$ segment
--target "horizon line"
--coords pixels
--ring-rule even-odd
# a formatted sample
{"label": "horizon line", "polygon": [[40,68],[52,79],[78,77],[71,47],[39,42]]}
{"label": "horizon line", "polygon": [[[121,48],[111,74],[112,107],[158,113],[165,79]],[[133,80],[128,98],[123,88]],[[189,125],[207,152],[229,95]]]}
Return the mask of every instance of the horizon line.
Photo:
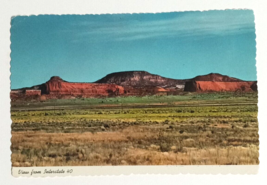
{"label": "horizon line", "polygon": [[206,73],[208,74],[197,75],[191,78],[181,79],[171,78],[162,76],[158,74],[151,73],[147,71],[143,70],[131,70],[129,71],[123,71],[113,72],[109,73],[103,77],[93,82],[72,82],[64,80],[59,76],[58,75],[54,75],[49,78],[50,79],[45,82],[40,84],[38,84],[28,87],[14,88],[12,89],[11,87],[11,91],[14,90],[22,89],[25,88],[29,88],[40,85],[44,84],[49,81],[51,80],[51,78],[55,77],[59,77],[62,81],[70,83],[95,83],[100,80],[108,76],[109,75],[115,74],[118,73],[141,72],[145,72],[150,74],[151,75],[156,75],[161,77],[164,78],[175,80],[189,80],[195,78],[199,76],[204,76],[214,74],[225,76],[247,82],[257,82],[257,80],[242,80],[242,79],[230,76],[219,73],[214,72]]}

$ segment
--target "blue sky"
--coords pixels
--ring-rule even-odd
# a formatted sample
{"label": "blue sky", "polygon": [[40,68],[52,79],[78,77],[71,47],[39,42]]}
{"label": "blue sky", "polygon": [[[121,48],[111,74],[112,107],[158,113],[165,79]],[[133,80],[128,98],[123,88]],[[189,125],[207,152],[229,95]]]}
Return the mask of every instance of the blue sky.
{"label": "blue sky", "polygon": [[18,16],[11,19],[11,89],[27,87],[47,82],[51,76],[59,76],[65,80],[73,82],[93,82],[112,72],[138,70],[143,70],[166,77],[180,79],[184,79],[215,72],[246,80],[256,80],[256,50],[254,16],[252,10],[229,10],[225,11],[181,12],[150,14],[78,15],[62,15]]}

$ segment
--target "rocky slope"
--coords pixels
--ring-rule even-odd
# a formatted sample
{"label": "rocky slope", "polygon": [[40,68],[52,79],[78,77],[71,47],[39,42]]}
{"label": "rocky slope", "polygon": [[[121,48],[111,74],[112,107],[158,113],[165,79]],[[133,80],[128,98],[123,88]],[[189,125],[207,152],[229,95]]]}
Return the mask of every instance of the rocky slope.
{"label": "rocky slope", "polygon": [[127,71],[125,72],[118,72],[109,74],[103,78],[95,82],[96,83],[104,83],[115,84],[123,86],[139,87],[150,86],[156,86],[166,88],[179,88],[179,87],[183,88],[183,86],[187,80],[180,80],[167,78],[157,75],[149,73],[145,71]]}
{"label": "rocky slope", "polygon": [[120,86],[113,84],[108,84],[88,83],[79,83],[67,82],[56,76],[57,77],[52,77],[47,83],[46,81],[46,86],[47,94],[54,95],[70,95],[77,96],[90,97],[105,96],[120,95],[124,94],[124,88]]}
{"label": "rocky slope", "polygon": [[25,98],[28,99],[30,95],[31,96],[36,99],[38,95],[42,95],[46,97],[46,99],[56,98],[60,98],[83,97],[99,97],[114,96],[118,96],[124,94],[125,92],[123,87],[113,84],[108,84],[86,83],[78,83],[68,82],[64,80],[57,76],[52,76],[50,80],[45,83],[28,88],[17,89],[11,91],[11,99],[21,99]]}
{"label": "rocky slope", "polygon": [[37,85],[30,87],[26,87],[18,89],[12,89],[13,92],[24,93],[25,93],[26,90],[40,90],[42,94],[46,94],[47,90],[46,92],[46,85],[44,82],[43,84]]}
{"label": "rocky slope", "polygon": [[159,87],[163,88],[168,91],[174,91],[181,90],[195,92],[211,92],[232,91],[257,91],[257,84],[255,81],[251,82],[247,82],[242,80],[217,73],[212,73],[205,75],[200,75],[190,79],[186,79],[182,80],[166,78],[158,75],[151,74],[145,71],[130,71],[126,72],[122,72],[112,73],[97,81],[97,83],[107,83],[120,85],[126,88],[131,87],[136,89],[142,87]]}
{"label": "rocky slope", "polygon": [[123,86],[141,87],[144,86],[157,86],[165,88],[172,87],[177,87],[181,85],[185,85],[186,82],[191,81],[205,81],[226,82],[243,82],[243,80],[242,80],[224,75],[217,73],[212,73],[205,75],[200,75],[190,79],[174,79],[168,78],[153,74],[150,73],[145,71],[127,71],[123,72],[119,72],[113,73],[107,75],[103,78],[95,82],[96,83],[106,83],[115,84]]}
{"label": "rocky slope", "polygon": [[11,91],[11,98],[18,99],[21,97],[27,97],[32,96],[36,97],[43,95],[50,98],[89,97],[112,96],[141,96],[157,94],[176,94],[182,91],[199,92],[210,92],[233,91],[257,91],[257,82],[255,81],[249,82],[216,73],[212,73],[205,75],[197,76],[191,79],[186,79],[182,80],[166,78],[158,75],[151,74],[145,71],[130,71],[124,72],[112,73],[99,80],[94,83],[84,83],[68,82],[61,79],[60,77],[56,76],[51,77],[50,80],[42,84],[27,88],[16,89]]}
{"label": "rocky slope", "polygon": [[186,82],[185,85],[184,91],[197,92],[225,92],[223,91],[234,92],[239,91],[246,92],[257,91],[257,82],[255,81],[244,81],[239,79],[216,73],[210,73],[210,74],[198,76],[195,77]]}
{"label": "rocky slope", "polygon": [[227,82],[209,81],[188,81],[190,82],[186,82],[184,91],[193,92],[250,92],[255,91],[250,87],[255,83],[253,82]]}
{"label": "rocky slope", "polygon": [[235,78],[224,75],[222,75],[218,73],[209,73],[211,74],[197,76],[189,80],[192,81],[207,81],[222,82],[242,82],[244,81],[236,78]]}

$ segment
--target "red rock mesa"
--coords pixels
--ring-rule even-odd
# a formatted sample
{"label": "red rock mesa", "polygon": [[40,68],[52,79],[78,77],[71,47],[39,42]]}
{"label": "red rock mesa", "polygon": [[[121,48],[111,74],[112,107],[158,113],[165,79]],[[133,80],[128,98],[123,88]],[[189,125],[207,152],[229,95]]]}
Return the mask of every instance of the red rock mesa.
{"label": "red rock mesa", "polygon": [[255,82],[224,82],[206,81],[189,81],[191,82],[187,82],[185,86],[185,91],[196,92],[234,92],[238,91],[247,92],[252,92],[253,90],[251,87],[251,85]]}
{"label": "red rock mesa", "polygon": [[143,71],[130,71],[128,72],[119,72],[110,74],[94,83],[84,83],[68,82],[61,79],[60,77],[56,76],[51,77],[50,80],[45,83],[31,87],[12,90],[10,94],[12,100],[21,99],[39,98],[40,99],[83,97],[99,97],[122,96],[138,96],[153,95],[157,94],[161,95],[170,94],[178,94],[182,91],[199,92],[213,92],[232,91],[230,92],[241,91],[248,92],[253,91],[257,91],[257,81],[243,81],[239,79],[215,73],[200,76],[190,79],[179,80],[166,78]]}
{"label": "red rock mesa", "polygon": [[184,91],[195,92],[234,92],[239,91],[246,92],[257,91],[257,83],[254,81],[245,81],[235,78],[230,77],[216,73],[211,73],[209,74],[195,77],[185,83],[185,86]]}
{"label": "red rock mesa", "polygon": [[107,84],[87,83],[75,83],[67,82],[63,80],[59,77],[55,76],[56,77],[51,77],[51,79],[47,82],[46,83],[46,93],[52,95],[65,95],[80,96],[87,97],[106,96],[116,96],[124,94],[124,88],[120,86],[113,84]]}

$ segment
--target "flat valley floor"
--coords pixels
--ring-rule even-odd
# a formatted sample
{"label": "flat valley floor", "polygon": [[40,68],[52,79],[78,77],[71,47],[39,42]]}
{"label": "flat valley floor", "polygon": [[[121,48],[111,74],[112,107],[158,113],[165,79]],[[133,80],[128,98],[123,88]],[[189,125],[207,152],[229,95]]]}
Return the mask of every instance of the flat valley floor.
{"label": "flat valley floor", "polygon": [[207,93],[203,94],[189,93],[173,96],[116,97],[110,98],[89,98],[49,100],[42,102],[37,101],[17,102],[11,102],[12,133],[11,146],[12,153],[11,158],[13,167],[38,166],[59,166],[124,165],[255,165],[259,164],[259,140],[257,115],[258,111],[257,104],[258,99],[257,93]]}

